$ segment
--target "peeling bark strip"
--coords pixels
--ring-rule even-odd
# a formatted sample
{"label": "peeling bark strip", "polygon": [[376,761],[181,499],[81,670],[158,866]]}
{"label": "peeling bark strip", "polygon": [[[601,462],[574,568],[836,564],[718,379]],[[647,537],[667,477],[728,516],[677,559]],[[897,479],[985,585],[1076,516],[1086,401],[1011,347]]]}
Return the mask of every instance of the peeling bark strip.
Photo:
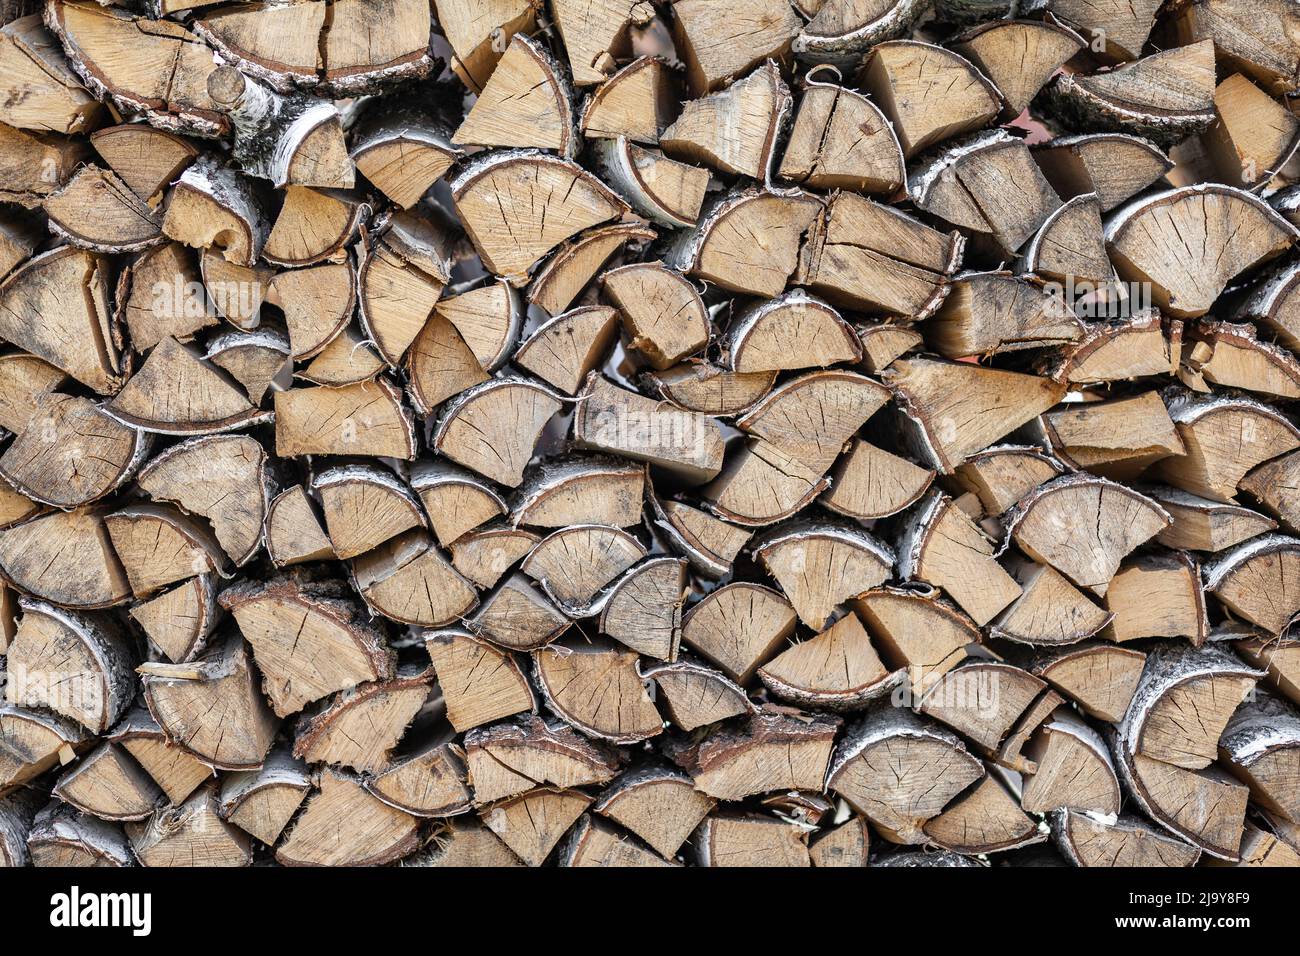
{"label": "peeling bark strip", "polygon": [[1300,313],[1299,20],[1289,0],[307,0],[45,0],[0,5],[0,586],[0,865],[873,866],[1300,864]]}

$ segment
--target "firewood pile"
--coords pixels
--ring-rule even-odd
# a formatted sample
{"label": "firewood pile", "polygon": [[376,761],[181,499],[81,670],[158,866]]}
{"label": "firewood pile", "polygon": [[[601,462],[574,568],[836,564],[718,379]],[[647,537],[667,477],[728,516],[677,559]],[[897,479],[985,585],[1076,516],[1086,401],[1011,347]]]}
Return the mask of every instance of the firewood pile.
{"label": "firewood pile", "polygon": [[1300,865],[1300,327],[1300,7],[1284,0],[46,0],[4,3],[0,37],[0,861],[10,865],[812,866]]}

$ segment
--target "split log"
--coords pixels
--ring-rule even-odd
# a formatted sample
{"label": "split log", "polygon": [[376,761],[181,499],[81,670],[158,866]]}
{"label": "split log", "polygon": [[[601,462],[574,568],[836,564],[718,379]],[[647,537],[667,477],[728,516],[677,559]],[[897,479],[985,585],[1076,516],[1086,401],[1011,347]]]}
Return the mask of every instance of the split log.
{"label": "split log", "polygon": [[1119,814],[1122,796],[1112,759],[1104,741],[1089,725],[1066,710],[1060,710],[1041,728],[1030,743],[1028,753],[1033,761],[1035,771],[1026,777],[1021,798],[1021,806],[1030,813],[1045,813],[1065,809],[1105,816]]}
{"label": "split log", "polygon": [[[800,239],[813,223],[822,207],[818,199],[801,191],[779,192],[763,189],[742,189],[725,194],[708,205],[694,229],[683,234],[670,251],[668,264],[681,271],[732,291],[750,295],[774,297],[781,293],[801,262]],[[762,246],[752,241],[755,234],[765,237]]]}
{"label": "split log", "polygon": [[69,806],[52,801],[36,815],[26,842],[32,865],[39,867],[122,867],[134,865],[134,858],[131,846],[120,826],[78,812]]}
{"label": "split log", "polygon": [[177,135],[143,123],[133,122],[100,129],[90,135],[91,142],[97,152],[138,198],[151,206],[156,206],[166,190],[199,154],[197,146]]}
{"label": "split log", "polygon": [[742,447],[734,448],[718,477],[701,491],[705,500],[719,518],[748,527],[759,527],[773,524],[794,515],[829,487],[829,479],[761,439],[749,439]]}
{"label": "split log", "polygon": [[272,745],[278,721],[266,704],[241,639],[228,639],[189,664],[145,663],[138,669],[149,711],[168,737],[203,763],[225,771],[259,768]]}
{"label": "split log", "polygon": [[[629,210],[627,204],[605,185],[578,166],[559,158],[526,151],[497,151],[485,153],[465,164],[450,186],[457,211],[484,264],[495,273],[521,285],[532,267],[557,245],[582,230],[620,217]],[[503,211],[506,200],[514,212],[507,218]],[[531,210],[526,219],[519,218],[525,209]]]}
{"label": "split log", "polygon": [[1101,202],[1096,193],[1085,193],[1067,200],[1044,220],[1038,231],[1025,247],[1022,264],[1025,270],[1077,292],[1091,293],[1095,296],[1109,296],[1114,290],[1114,270],[1105,249]]}
{"label": "split log", "polygon": [[522,304],[516,291],[505,281],[499,280],[481,287],[441,299],[435,307],[436,312],[451,323],[473,353],[481,368],[486,372],[496,371],[507,359],[514,349],[522,323]]}
{"label": "split log", "polygon": [[778,583],[804,624],[818,632],[827,626],[837,605],[882,583],[889,577],[894,565],[894,553],[875,537],[853,525],[825,522],[796,522],[781,525],[762,535],[754,543],[752,552]]}
{"label": "split log", "polygon": [[380,100],[371,104],[357,119],[350,130],[351,159],[357,171],[395,205],[403,209],[415,206],[432,185],[443,176],[462,154],[451,142],[449,125],[431,104]]}
{"label": "split log", "polygon": [[282,865],[319,866],[355,866],[382,865],[409,855],[418,846],[418,819],[384,803],[364,789],[359,780],[349,775],[326,769],[320,775],[320,789],[307,798],[304,808],[294,821],[276,851],[276,858]]}
{"label": "split log", "polygon": [[190,513],[201,515],[210,522],[214,535],[231,561],[238,566],[246,563],[260,550],[270,488],[266,455],[259,443],[245,436],[214,436],[183,441],[153,459],[138,477],[138,484],[153,500],[172,502]]}
{"label": "split log", "polygon": [[426,4],[409,0],[393,0],[383,8],[385,28],[381,37],[372,34],[374,10],[354,0],[344,0],[328,11],[313,9],[300,10],[260,5],[213,12],[195,25],[198,32],[226,58],[251,71],[285,92],[295,86],[315,88],[341,97],[373,91],[396,80],[423,77],[431,67],[428,43],[432,13]]}
{"label": "split log", "polygon": [[1053,567],[1025,561],[1013,565],[1013,575],[1021,587],[1021,594],[989,627],[990,636],[1036,646],[1052,646],[1072,644],[1092,636],[1100,631],[1112,621],[1115,611],[1099,607]]}
{"label": "split log", "polygon": [[655,526],[664,532],[689,560],[694,570],[709,577],[720,578],[728,574],[740,552],[751,538],[751,533],[714,517],[681,501],[660,499],[652,496],[651,501],[655,517]]}
{"label": "split log", "polygon": [[1201,583],[1200,566],[1184,552],[1146,554],[1125,562],[1114,576],[1106,593],[1106,607],[1114,615],[1104,634],[1110,639],[1120,642],[1146,637],[1185,637],[1198,647],[1208,639],[1209,625]]}
{"label": "split log", "polygon": [[1295,789],[1287,782],[1295,778],[1297,762],[1300,758],[1300,716],[1281,699],[1261,693],[1238,708],[1225,726],[1218,748],[1219,755],[1228,769],[1250,788],[1253,800],[1265,809],[1293,822],[1299,822],[1300,808]]}
{"label": "split log", "polygon": [[523,378],[500,378],[468,389],[445,407],[433,435],[432,447],[457,463],[510,487],[519,487],[539,436],[546,424],[562,407],[561,398],[543,387]]}
{"label": "split log", "polygon": [[635,743],[657,735],[663,731],[662,720],[645,690],[636,671],[637,654],[614,647],[593,643],[585,645],[550,645],[533,652],[534,679],[549,710],[588,736],[618,744]]}
{"label": "split log", "polygon": [[570,306],[605,263],[630,244],[638,246],[655,237],[652,230],[637,222],[617,222],[585,230],[572,239],[562,243],[537,271],[529,286],[528,300],[551,316],[558,315]]}
{"label": "split log", "polygon": [[981,631],[968,616],[939,597],[937,590],[930,591],[887,587],[866,591],[851,602],[851,607],[862,618],[880,650],[884,661],[889,668],[906,668],[910,691],[918,696],[966,656],[968,646],[982,642]]}
{"label": "split log", "polygon": [[619,765],[614,752],[606,746],[592,742],[560,721],[548,721],[536,716],[473,731],[465,736],[466,758],[470,783],[478,803],[485,804],[523,793],[538,786],[549,786],[561,789],[606,784],[617,775]]}
{"label": "split log", "polygon": [[88,132],[100,126],[106,118],[104,108],[80,82],[55,40],[44,30],[39,15],[18,17],[0,28],[0,82],[15,93],[0,109],[0,122],[19,128],[46,130],[63,134]]}
{"label": "split log", "polygon": [[1145,376],[1171,376],[1178,370],[1182,325],[1172,322],[1165,331],[1157,310],[1148,310],[1128,320],[1090,325],[1080,343],[1052,365],[1043,368],[1052,379],[1074,385],[1120,381]]}
{"label": "split log", "polygon": [[643,356],[654,368],[665,369],[684,358],[701,350],[709,340],[710,322],[701,297],[692,285],[679,274],[659,263],[635,263],[607,271],[601,281],[602,289],[619,311],[631,348]]}
{"label": "split log", "polygon": [[207,93],[207,78],[218,68],[210,49],[193,33],[175,21],[155,21],[137,17],[123,9],[80,0],[56,0],[44,6],[45,25],[61,42],[69,64],[97,98],[111,101],[121,113],[143,113],[150,122],[162,128],[204,136],[222,135],[230,125]]}
{"label": "split log", "polygon": [[898,360],[882,376],[898,402],[906,423],[905,440],[921,459],[942,472],[949,473],[969,457],[1057,403],[1065,394],[1064,384],[1043,378],[963,363],[947,363],[924,358]]}
{"label": "split log", "polygon": [[623,835],[620,831],[585,814],[573,829],[561,855],[560,865],[568,867],[649,867],[673,865]]}
{"label": "split log", "polygon": [[824,367],[842,363],[854,363],[861,359],[861,346],[856,334],[835,309],[799,289],[749,309],[737,316],[728,332],[728,356],[731,370],[740,373]]}
{"label": "split log", "polygon": [[1122,720],[1130,705],[1142,674],[1146,655],[1140,651],[1093,641],[1083,642],[1035,654],[1029,665],[1030,672],[1046,681],[1055,689],[1076,703],[1089,716],[1101,721],[1114,724]]}
{"label": "split log", "polygon": [[897,514],[914,504],[927,491],[936,474],[908,460],[855,437],[849,440],[848,449],[840,458],[831,473],[831,488],[821,496],[820,502],[827,508],[841,515],[864,521]]}
{"label": "split log", "polygon": [[500,579],[536,546],[540,539],[533,532],[494,522],[466,533],[451,544],[453,567],[478,587],[493,588]]}
{"label": "split log", "polygon": [[[1277,523],[1263,515],[1239,505],[1218,502],[1165,486],[1148,486],[1143,490],[1171,516],[1172,524],[1157,535],[1156,540],[1167,547],[1200,551],[1219,551],[1228,549],[1248,539],[1277,528]],[[1266,464],[1250,474],[1262,475],[1271,465]],[[1248,480],[1243,480],[1242,487],[1249,491]],[[1284,462],[1289,456],[1283,456],[1277,462]]]}
{"label": "split log", "polygon": [[673,663],[660,664],[641,670],[641,677],[654,683],[662,698],[668,718],[677,728],[688,732],[734,717],[756,713],[757,709],[741,687],[716,670],[690,660],[681,660]]}
{"label": "split log", "polygon": [[469,472],[443,461],[419,462],[411,471],[409,486],[421,500],[433,531],[442,545],[447,546],[467,532],[495,517],[505,515],[507,508],[506,503],[492,487]]}
{"label": "split log", "polygon": [[359,593],[371,611],[396,622],[421,626],[443,626],[463,617],[475,608],[478,597],[472,585],[458,574],[434,546],[432,538],[421,530],[413,530],[392,539],[353,561],[353,579]]}
{"label": "split log", "polygon": [[6,794],[34,780],[52,768],[72,763],[79,754],[88,750],[92,742],[80,725],[44,710],[29,710],[6,703],[0,705],[0,768],[0,794]]}
{"label": "split log", "polygon": [[[1117,212],[1106,224],[1107,249],[1121,276],[1128,281],[1150,282],[1153,299],[1161,309],[1178,318],[1198,317],[1206,313],[1231,279],[1240,273],[1280,254],[1293,244],[1299,234],[1293,226],[1254,195],[1228,186],[1204,184],[1169,191],[1132,202]],[[1203,251],[1192,255],[1183,244],[1184,239]]]}
{"label": "split log", "polygon": [[484,822],[527,866],[540,867],[564,835],[593,802],[592,797],[580,791],[557,791],[539,789],[480,810],[480,815]]}
{"label": "split log", "polygon": [[979,625],[984,625],[1021,595],[1021,586],[994,560],[995,548],[966,514],[956,507],[952,499],[937,490],[931,490],[915,508],[903,527],[897,546],[899,577],[905,581],[917,580],[942,588]]}
{"label": "split log", "polygon": [[[357,295],[361,325],[386,361],[395,366],[420,338],[431,310],[450,279],[447,237],[439,224],[410,210],[394,216],[376,230],[377,234],[361,254],[357,278]],[[346,325],[346,313],[335,327]],[[345,311],[350,315],[350,304]]]}
{"label": "split log", "polygon": [[339,596],[340,589],[327,582],[316,583],[286,576],[264,582],[246,581],[227,588],[219,597],[220,604],[231,613],[253,652],[263,679],[264,689],[277,716],[283,718],[332,693],[393,676],[393,657],[381,631],[363,621],[359,606]]}
{"label": "split log", "polygon": [[220,817],[269,846],[273,847],[309,792],[311,785],[305,766],[282,751],[270,753],[261,769],[229,774],[223,781],[219,792],[218,811]]}
{"label": "split log", "polygon": [[570,627],[572,621],[523,575],[517,572],[502,580],[492,592],[485,596],[477,612],[465,622],[472,631],[499,646],[512,651],[533,651],[551,643]]}
{"label": "split log", "polygon": [[1017,350],[1053,347],[1080,340],[1083,335],[1083,327],[1059,291],[1000,272],[959,274],[953,281],[951,290],[936,313],[926,324],[926,341],[941,355],[953,359],[974,355],[988,356]]}
{"label": "split log", "polygon": [[569,65],[576,85],[589,85],[601,82],[614,66],[614,53],[621,48],[626,30],[632,24],[645,25],[655,13],[648,3],[634,3],[630,5],[609,0],[596,4],[575,2],[571,0],[557,0],[552,6],[556,26],[568,52]]}
{"label": "split log", "polygon": [[126,713],[134,696],[132,670],[137,659],[128,638],[112,619],[71,611],[27,597],[19,599],[22,618],[5,655],[5,700],[21,707],[48,709],[81,725],[92,734],[103,734]]}
{"label": "split log", "polygon": [[375,381],[337,388],[319,387],[293,388],[274,394],[275,452],[282,457],[331,454],[393,458],[409,460],[415,456],[414,422],[396,387],[382,377]]}
{"label": "split log", "polygon": [[1154,144],[1140,137],[1124,133],[1090,133],[1057,137],[1033,149],[1034,158],[1057,193],[1066,200],[1090,193],[1097,194],[1103,212],[1108,212],[1159,179],[1174,165]]}
{"label": "split log", "polygon": [[254,268],[269,234],[265,197],[251,181],[226,165],[221,165],[212,157],[203,157],[187,168],[171,191],[161,230],[167,237],[191,247],[203,249],[219,249],[227,262],[246,268]]}
{"label": "split log", "polygon": [[1300,396],[1300,363],[1289,351],[1257,339],[1252,327],[1225,323],[1200,323],[1196,328],[1184,350],[1182,378],[1191,387],[1203,392],[1213,385],[1247,390],[1272,399],[1293,399]]}
{"label": "split log", "polygon": [[1032,158],[1026,145],[1003,130],[993,130],[960,140],[919,162],[908,175],[908,193],[916,207],[972,234],[978,245],[987,246],[1003,257],[1014,256],[1062,204]]}
{"label": "split log", "polygon": [[162,434],[191,435],[229,431],[269,421],[272,416],[250,402],[245,392],[223,371],[207,362],[193,349],[167,336],[151,351],[145,362],[105,408],[110,415],[131,426]]}
{"label": "split log", "polygon": [[675,118],[679,109],[673,75],[664,59],[654,56],[640,56],[610,75],[592,94],[583,107],[579,124],[584,137],[602,139],[625,137],[633,143],[656,144],[661,133]]}
{"label": "split log", "polygon": [[840,722],[838,718],[821,717],[811,720],[760,711],[739,727],[715,728],[693,750],[690,772],[698,790],[720,800],[735,801],[757,794],[788,790],[817,790],[825,779]]}
{"label": "split log", "polygon": [[986,23],[960,34],[953,42],[954,49],[967,58],[987,76],[1003,96],[1005,115],[1014,118],[1027,109],[1034,97],[1062,65],[1088,44],[1084,37],[1057,21],[1005,20]]}
{"label": "split log", "polygon": [[601,168],[611,186],[639,212],[659,224],[671,227],[690,227],[697,224],[710,179],[708,170],[669,158],[659,152],[636,145],[621,137],[596,141]]}
{"label": "split log", "polygon": [[759,814],[715,813],[706,817],[698,830],[693,845],[697,865],[709,867],[810,867],[811,862],[804,832],[798,827],[775,817]]}
{"label": "split log", "polygon": [[472,92],[478,92],[491,74],[510,40],[517,33],[530,33],[536,28],[538,7],[530,0],[493,0],[480,10],[471,10],[452,0],[433,0],[438,23],[453,51],[450,67]]}
{"label": "split log", "polygon": [[1270,407],[1243,397],[1214,396],[1201,399],[1185,392],[1165,401],[1187,453],[1158,463],[1152,471],[1152,476],[1198,496],[1231,503],[1244,476],[1261,463],[1300,447],[1300,431],[1286,418]]}
{"label": "split log", "polygon": [[639,523],[646,482],[645,465],[623,464],[616,459],[597,456],[572,455],[563,460],[544,460],[530,468],[512,503],[511,523],[547,528],[560,528],[577,524],[601,524],[623,528]]}
{"label": "split log", "polygon": [[1288,584],[1287,572],[1300,558],[1300,540],[1281,535],[1268,534],[1250,540],[1224,553],[1204,568],[1205,589],[1235,614],[1257,625],[1273,635],[1279,635],[1300,610],[1300,598]]}
{"label": "split log", "polygon": [[619,313],[615,309],[601,306],[577,307],[560,314],[538,326],[519,346],[512,358],[517,365],[566,395],[575,395],[589,376],[605,359],[618,336]]}
{"label": "split log", "polygon": [[672,859],[698,825],[715,805],[715,800],[696,790],[689,775],[665,766],[647,765],[624,772],[613,780],[592,807],[592,811],[630,830],[666,859]]}
{"label": "split log", "polygon": [[1041,420],[1053,452],[1066,464],[1091,471],[1104,477],[1121,478],[1133,476],[1160,459],[1184,454],[1186,450],[1158,393],[1151,391],[1129,398],[1095,403],[1085,402],[1047,413]]}
{"label": "split log", "polygon": [[464,120],[451,137],[454,144],[487,147],[530,147],[553,150],[565,157],[575,153],[576,135],[571,104],[573,93],[558,63],[542,45],[522,34],[517,34],[511,40]]}
{"label": "split log", "polygon": [[367,789],[386,803],[412,815],[424,817],[447,817],[465,812],[472,805],[473,795],[467,783],[463,753],[447,734],[440,734],[414,753],[394,760],[389,767],[366,783]]}
{"label": "split log", "polygon": [[958,797],[948,808],[925,824],[924,831],[935,844],[949,850],[966,854],[989,853],[1020,848],[1045,841],[1048,833],[1022,810],[1014,796],[996,777],[987,774],[968,792]]}
{"label": "split log", "polygon": [[1191,867],[1201,855],[1198,848],[1168,835],[1139,817],[1127,814],[1119,817],[1112,823],[1087,812],[1073,811],[1066,809],[1053,818],[1053,832],[1064,856],[1076,866],[1121,867]]}
{"label": "split log", "polygon": [[0,283],[0,337],[52,365],[103,396],[116,393],[125,381],[120,354],[121,346],[112,327],[104,262],[87,252],[67,245],[34,256]]}
{"label": "split log", "polygon": [[1018,667],[995,661],[969,659],[939,677],[918,702],[919,712],[943,722],[988,751],[995,752],[1017,721],[1044,689],[1043,681]]}
{"label": "split log", "polygon": [[659,402],[617,387],[594,371],[579,396],[573,424],[573,438],[580,447],[648,463],[664,470],[691,484],[701,484],[715,478],[723,466],[723,442],[720,430],[712,420],[701,414],[663,407]]}
{"label": "split log", "polygon": [[98,609],[124,604],[131,596],[131,586],[109,539],[102,510],[84,508],[69,512],[58,511],[42,514],[0,530],[0,577],[23,592],[61,607],[84,609]]}
{"label": "split log", "polygon": [[805,75],[803,92],[778,172],[780,178],[801,186],[818,189],[845,189],[884,196],[891,196],[904,185],[905,175],[901,147],[892,128],[882,112],[866,97],[852,90],[818,78],[819,71],[812,69]]}
{"label": "split log", "polygon": [[[1067,475],[1049,482],[1020,501],[1007,518],[1007,536],[1023,551],[1035,560],[1055,568],[1080,587],[1104,596],[1123,558],[1135,548],[1156,535],[1170,524],[1170,518],[1154,501],[1123,486],[1105,479],[1078,475]],[[1082,543],[1073,535],[1068,543],[1061,535],[1068,524],[1079,520],[1079,516],[1087,516],[1082,524],[1092,532]]]}
{"label": "split log", "polygon": [[793,634],[797,616],[789,601],[781,594],[763,586],[742,582],[733,582],[710,592],[684,615],[682,625],[682,641],[722,669],[727,676],[743,684],[748,682],[758,667],[774,655],[783,642]]}
{"label": "split log", "polygon": [[214,776],[214,770],[177,744],[169,739],[148,711],[142,707],[136,707],[114,727],[107,738],[108,742],[125,750],[159,787],[172,805],[178,805],[188,798],[199,786]]}
{"label": "split log", "polygon": [[957,232],[944,234],[899,211],[850,193],[834,193],[815,220],[801,252],[796,282],[846,308],[884,312],[913,320],[924,320],[937,310],[949,290],[948,278],[958,270],[966,242]]}
{"label": "split log", "polygon": [[939,815],[952,798],[984,775],[984,767],[966,751],[956,736],[908,712],[881,701],[852,727],[837,747],[827,773],[826,786],[871,820],[887,841],[904,845],[928,842],[924,829],[926,822]]}
{"label": "split log", "polygon": [[1205,129],[1214,121],[1215,54],[1212,43],[1204,41],[1158,52],[1107,71],[1090,74],[1060,74],[1042,93],[1060,120],[1081,131],[1106,131],[1133,132],[1167,146]]}
{"label": "split log", "polygon": [[31,500],[66,509],[87,505],[114,491],[133,476],[150,449],[149,435],[123,424],[105,412],[100,405],[86,398],[52,393],[39,404],[33,416],[0,457],[0,475],[17,491]]}
{"label": "split log", "polygon": [[906,158],[910,159],[927,148],[945,139],[982,128],[1003,110],[1003,98],[993,83],[970,62],[959,54],[931,44],[908,40],[892,40],[872,46],[859,71],[860,86],[879,104],[894,126]]}
{"label": "split log", "polygon": [[457,731],[463,731],[525,711],[534,711],[536,706],[531,688],[514,656],[477,639],[466,631],[444,630],[430,633],[426,638],[426,646],[438,679],[438,685],[446,704],[447,718]]}
{"label": "split log", "polygon": [[659,144],[667,155],[694,163],[700,163],[720,172],[766,181],[774,171],[776,141],[792,110],[791,95],[775,64],[769,61],[749,75],[732,83],[724,90],[685,103],[679,116],[659,137]]}
{"label": "split log", "polygon": [[394,678],[361,685],[335,695],[310,717],[299,721],[295,735],[292,755],[311,764],[346,768],[361,773],[379,773],[390,765],[392,752],[429,697],[432,674],[427,668],[406,668]]}
{"label": "split log", "polygon": [[815,637],[789,648],[757,670],[758,676],[771,693],[793,704],[806,707],[848,711],[861,709],[876,698],[893,691],[906,677],[906,670],[888,671],[881,661],[856,615],[850,612]]}
{"label": "split log", "polygon": [[104,744],[86,756],[60,777],[51,794],[80,811],[105,820],[124,821],[138,821],[150,816],[162,799],[162,793],[149,776],[120,749],[112,744]]}
{"label": "split log", "polygon": [[333,548],[310,497],[301,485],[293,485],[282,492],[271,501],[265,521],[265,538],[268,555],[277,567],[325,559],[333,556]]}

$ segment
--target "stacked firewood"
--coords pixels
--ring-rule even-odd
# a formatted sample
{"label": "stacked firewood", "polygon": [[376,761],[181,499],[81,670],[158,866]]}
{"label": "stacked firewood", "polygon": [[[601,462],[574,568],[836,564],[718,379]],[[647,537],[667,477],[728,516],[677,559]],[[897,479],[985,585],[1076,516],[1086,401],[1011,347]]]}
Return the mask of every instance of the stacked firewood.
{"label": "stacked firewood", "polygon": [[550,866],[1300,865],[1300,352],[1300,8],[1285,0],[46,0],[3,4],[0,59],[0,862],[10,864]]}

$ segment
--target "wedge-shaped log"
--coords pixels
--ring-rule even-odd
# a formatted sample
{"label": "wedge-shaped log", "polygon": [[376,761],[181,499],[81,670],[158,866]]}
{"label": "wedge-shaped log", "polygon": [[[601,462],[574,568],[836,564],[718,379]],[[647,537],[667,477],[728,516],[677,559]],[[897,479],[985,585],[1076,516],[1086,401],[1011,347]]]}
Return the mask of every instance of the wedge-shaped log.
{"label": "wedge-shaped log", "polygon": [[222,770],[245,770],[260,767],[274,740],[279,721],[267,706],[242,640],[232,635],[195,662],[180,664],[146,663],[139,668],[146,703],[150,712],[168,738],[207,765]]}
{"label": "wedge-shaped log", "polygon": [[983,765],[966,751],[956,735],[884,700],[853,724],[834,752],[826,778],[826,787],[846,800],[852,807],[872,821],[889,842],[907,845],[928,842],[923,828],[930,819],[939,815],[952,798],[984,775]]}
{"label": "wedge-shaped log", "polygon": [[446,704],[447,719],[459,733],[524,711],[534,711],[536,706],[531,688],[514,656],[477,639],[466,630],[448,629],[431,632],[426,637],[426,646],[438,678],[438,684]]}
{"label": "wedge-shaped log", "polygon": [[[1055,479],[1026,496],[1008,516],[1007,535],[1030,557],[1055,568],[1078,585],[1103,596],[1125,555],[1170,525],[1170,518],[1156,502],[1118,483],[1083,475],[1070,475]],[[1080,542],[1077,530],[1070,533],[1068,546],[1062,532],[1082,519],[1082,528],[1092,530]]]}
{"label": "wedge-shaped log", "polygon": [[905,581],[917,580],[942,588],[979,626],[985,625],[1021,595],[1021,587],[995,559],[995,548],[976,524],[947,495],[933,488],[903,523],[897,549],[899,577]]}
{"label": "wedge-shaped log", "polygon": [[884,582],[893,570],[894,554],[888,547],[870,534],[853,525],[821,521],[808,521],[781,525],[760,536],[753,545],[753,554],[777,581],[805,625],[817,631],[824,629],[841,603]]}
{"label": "wedge-shaped log", "polygon": [[582,230],[619,217],[628,211],[628,205],[607,187],[580,167],[556,157],[529,151],[496,151],[485,153],[468,163],[450,184],[457,212],[484,263],[491,271],[521,286],[532,267],[556,246]]}
{"label": "wedge-shaped log", "polygon": [[381,632],[362,621],[360,607],[338,596],[338,589],[324,582],[318,584],[285,575],[265,582],[247,581],[225,589],[218,600],[231,612],[251,647],[262,675],[264,688],[277,716],[284,717],[299,711],[310,702],[361,683],[393,676],[393,656]]}
{"label": "wedge-shaped log", "polygon": [[637,673],[637,655],[633,652],[598,643],[576,645],[550,645],[533,652],[534,677],[549,710],[587,736],[617,744],[632,744],[662,733],[663,723]]}
{"label": "wedge-shaped log", "polygon": [[1106,224],[1107,249],[1121,276],[1129,281],[1150,283],[1155,304],[1174,317],[1200,317],[1209,311],[1227,284],[1239,274],[1286,251],[1300,236],[1298,229],[1253,195],[1223,184],[1197,184],[1138,199],[1119,210]]}

